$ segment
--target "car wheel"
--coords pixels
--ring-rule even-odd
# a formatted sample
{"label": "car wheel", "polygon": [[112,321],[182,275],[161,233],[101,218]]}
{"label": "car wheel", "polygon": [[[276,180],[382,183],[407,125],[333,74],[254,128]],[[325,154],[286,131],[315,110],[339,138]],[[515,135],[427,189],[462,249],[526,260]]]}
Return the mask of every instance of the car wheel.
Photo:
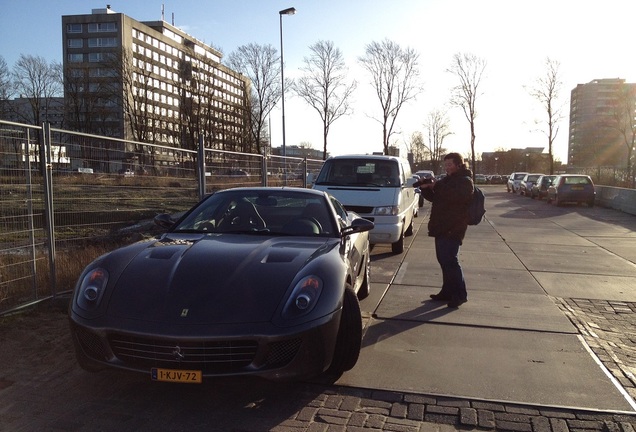
{"label": "car wheel", "polygon": [[563,204],[561,200],[560,202],[558,195],[555,195],[554,201],[556,206],[561,206]]}
{"label": "car wheel", "polygon": [[404,249],[404,232],[402,232],[399,239],[395,242],[391,244],[392,252],[396,254],[398,254],[403,253]]}
{"label": "car wheel", "polygon": [[592,199],[593,200],[588,201],[587,205],[589,206],[587,207],[594,207],[595,203],[596,202]]}
{"label": "car wheel", "polygon": [[361,348],[362,334],[362,319],[360,307],[358,299],[356,295],[350,288],[346,288],[343,297],[343,305],[339,328],[333,356],[331,364],[326,373],[332,375],[339,375],[353,368],[357,362]]}
{"label": "car wheel", "polygon": [[370,257],[368,254],[365,265],[363,281],[357,294],[358,300],[362,300],[370,295]]}

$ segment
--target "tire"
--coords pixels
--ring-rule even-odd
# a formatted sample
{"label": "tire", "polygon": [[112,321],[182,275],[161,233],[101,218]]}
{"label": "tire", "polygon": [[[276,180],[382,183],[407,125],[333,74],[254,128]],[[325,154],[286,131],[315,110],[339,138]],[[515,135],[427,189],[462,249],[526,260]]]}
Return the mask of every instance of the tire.
{"label": "tire", "polygon": [[593,206],[594,208],[595,202],[593,199],[587,202],[588,207],[592,208]]}
{"label": "tire", "polygon": [[563,202],[559,200],[558,195],[556,195],[554,199],[555,205],[558,206],[562,206],[563,204]]}
{"label": "tire", "polygon": [[351,288],[346,287],[343,298],[343,305],[338,333],[331,364],[327,370],[328,375],[339,375],[353,368],[358,360],[361,348],[362,336],[362,317],[358,298]]}
{"label": "tire", "polygon": [[364,275],[362,283],[358,291],[357,296],[359,300],[362,300],[369,296],[371,288],[370,285],[370,255],[367,255],[366,263],[365,264]]}
{"label": "tire", "polygon": [[404,231],[402,231],[401,235],[400,233],[400,238],[395,242],[391,244],[392,252],[395,254],[399,254],[403,253],[404,249]]}

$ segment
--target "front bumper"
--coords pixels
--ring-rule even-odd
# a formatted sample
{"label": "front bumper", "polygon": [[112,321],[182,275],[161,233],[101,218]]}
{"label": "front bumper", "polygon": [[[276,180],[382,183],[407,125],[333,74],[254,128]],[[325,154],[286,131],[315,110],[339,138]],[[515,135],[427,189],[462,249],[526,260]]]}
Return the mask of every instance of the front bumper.
{"label": "front bumper", "polygon": [[124,321],[120,326],[94,327],[81,318],[71,314],[70,321],[77,359],[82,367],[89,370],[116,368],[150,374],[152,368],[187,370],[200,370],[203,377],[243,375],[252,375],[278,380],[315,376],[329,368],[333,355],[340,321],[340,310],[329,315],[294,328],[279,328],[267,323],[231,325],[193,326],[178,328],[152,329],[152,325],[139,326],[138,323]]}

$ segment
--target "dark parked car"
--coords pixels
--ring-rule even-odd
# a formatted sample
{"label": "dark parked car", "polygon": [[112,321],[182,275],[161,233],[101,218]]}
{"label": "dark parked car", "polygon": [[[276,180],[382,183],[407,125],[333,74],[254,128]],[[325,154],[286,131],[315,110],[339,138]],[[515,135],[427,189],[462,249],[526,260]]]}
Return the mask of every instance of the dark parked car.
{"label": "dark parked car", "polygon": [[500,175],[494,174],[496,175],[491,175],[489,178],[489,183],[492,184],[504,184],[507,180],[508,179],[504,180],[504,178]]}
{"label": "dark parked car", "polygon": [[536,182],[532,186],[530,195],[532,199],[537,198],[540,200],[547,196],[547,192],[548,188],[552,183],[552,182],[556,177],[556,175],[543,175],[538,178]]}
{"label": "dark parked car", "polygon": [[231,188],[217,192],[203,200],[175,222],[169,215],[158,215],[154,221],[168,230],[164,235],[118,249],[97,259],[83,271],[74,290],[69,315],[77,359],[83,368],[93,371],[110,367],[142,372],[154,380],[176,382],[201,382],[202,377],[252,374],[273,380],[316,375],[325,371],[337,375],[355,366],[361,348],[362,322],[358,299],[368,295],[370,251],[368,231],[373,228],[373,223],[345,210],[336,199],[324,192],[300,188]]}
{"label": "dark parked car", "polygon": [[588,175],[568,174],[557,176],[549,187],[547,193],[547,202],[551,204],[552,200],[558,206],[566,202],[573,202],[578,204],[582,203],[586,203],[589,207],[593,207],[595,203],[595,188],[592,180]]}
{"label": "dark parked car", "polygon": [[475,184],[486,184],[488,183],[488,179],[486,175],[482,174],[475,174],[475,176],[474,180]]}

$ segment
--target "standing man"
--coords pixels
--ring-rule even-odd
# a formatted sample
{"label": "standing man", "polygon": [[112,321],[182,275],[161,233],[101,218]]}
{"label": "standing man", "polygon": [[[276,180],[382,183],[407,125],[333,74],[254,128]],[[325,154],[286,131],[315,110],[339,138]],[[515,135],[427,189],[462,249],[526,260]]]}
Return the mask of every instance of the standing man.
{"label": "standing man", "polygon": [[414,186],[419,186],[423,197],[432,203],[432,207],[428,227],[428,235],[435,238],[436,257],[441,267],[443,278],[443,284],[440,292],[429,296],[434,300],[448,302],[448,308],[457,308],[467,301],[467,294],[463,271],[458,259],[458,253],[468,226],[468,210],[474,191],[471,171],[466,167],[460,154],[456,153],[449,153],[444,158],[444,165],[447,176],[438,181],[429,181],[423,184],[417,182]]}

